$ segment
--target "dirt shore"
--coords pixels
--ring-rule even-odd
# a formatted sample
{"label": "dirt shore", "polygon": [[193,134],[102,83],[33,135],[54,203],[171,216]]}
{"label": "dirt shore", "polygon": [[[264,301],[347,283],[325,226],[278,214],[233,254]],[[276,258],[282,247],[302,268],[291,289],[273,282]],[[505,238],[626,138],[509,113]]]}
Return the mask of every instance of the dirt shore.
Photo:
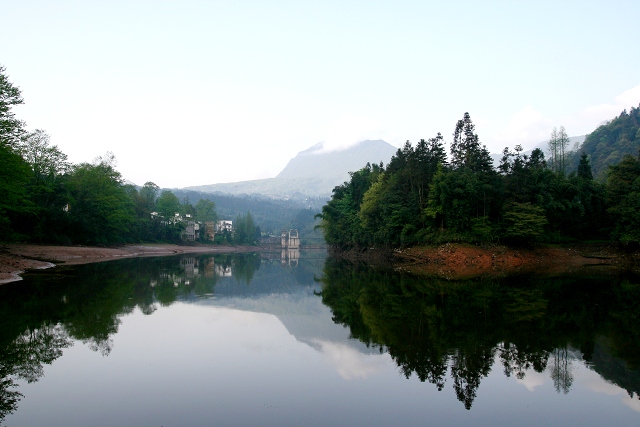
{"label": "dirt shore", "polygon": [[584,267],[605,267],[598,271],[626,270],[640,271],[640,254],[629,254],[619,250],[614,244],[577,244],[560,247],[512,248],[504,246],[479,246],[463,244],[446,244],[435,247],[416,247],[396,250],[391,252],[372,250],[340,254],[345,258],[379,265],[385,264],[398,270],[407,271],[414,274],[439,277],[454,280],[476,277],[501,277],[520,274],[530,274],[554,276],[585,271]]}
{"label": "dirt shore", "polygon": [[[447,244],[435,247],[418,247],[396,250],[392,252],[375,250],[343,252],[338,255],[345,258],[379,265],[384,264],[415,274],[441,277],[454,280],[480,276],[497,277],[516,274],[560,275],[573,273],[587,266],[597,266],[636,271],[640,274],[640,253],[630,254],[620,251],[616,246],[609,244],[580,244],[563,247],[539,247],[532,249],[519,249],[502,246],[492,246],[484,247],[460,244]],[[159,256],[192,253],[227,253],[252,252],[262,249],[258,247],[215,246],[185,246],[166,244],[129,245],[117,248],[84,247],[80,246],[55,246],[10,244],[0,247],[0,284],[20,280],[20,275],[27,270],[50,268],[63,263],[69,265],[99,262],[128,257]]]}
{"label": "dirt shore", "polygon": [[186,246],[167,244],[129,245],[116,248],[88,247],[78,246],[58,246],[15,244],[8,244],[0,247],[0,284],[21,280],[20,274],[28,270],[50,268],[62,263],[70,265],[91,263],[129,257],[154,256],[160,256],[190,253],[228,253],[251,252],[258,251],[260,247],[244,246],[217,246],[202,245]]}

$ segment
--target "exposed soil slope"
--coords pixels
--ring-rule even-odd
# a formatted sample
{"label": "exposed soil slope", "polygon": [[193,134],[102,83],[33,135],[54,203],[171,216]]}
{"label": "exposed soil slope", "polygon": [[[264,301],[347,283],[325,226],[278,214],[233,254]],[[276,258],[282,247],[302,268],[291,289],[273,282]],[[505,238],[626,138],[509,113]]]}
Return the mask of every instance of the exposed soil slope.
{"label": "exposed soil slope", "polygon": [[450,279],[462,279],[480,276],[497,277],[518,274],[534,273],[538,275],[553,275],[570,274],[590,266],[611,267],[617,269],[638,269],[640,258],[637,254],[629,254],[619,251],[614,245],[604,244],[579,244],[563,247],[541,247],[530,249],[521,249],[502,246],[479,246],[460,244],[447,244],[436,247],[418,247],[394,250],[391,255],[387,252],[372,250],[343,253],[343,257],[353,260],[359,260],[376,264],[385,263],[397,269],[421,275],[435,276]]}

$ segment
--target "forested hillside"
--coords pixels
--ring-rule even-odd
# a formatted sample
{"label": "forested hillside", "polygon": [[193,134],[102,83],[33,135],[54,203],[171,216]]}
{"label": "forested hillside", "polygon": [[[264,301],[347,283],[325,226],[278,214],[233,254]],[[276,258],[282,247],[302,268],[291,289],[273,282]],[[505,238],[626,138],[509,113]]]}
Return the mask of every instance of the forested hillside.
{"label": "forested hillside", "polygon": [[615,239],[627,245],[637,245],[640,239],[640,158],[628,155],[609,171],[607,181],[595,181],[588,155],[581,155],[576,172],[566,175],[556,160],[553,168],[549,167],[542,150],[536,149],[529,155],[523,155],[521,146],[516,146],[513,151],[506,149],[497,169],[493,167],[489,153],[481,144],[469,114],[465,114],[456,124],[448,156],[441,133],[428,140],[420,140],[414,147],[408,142],[396,153],[387,166],[371,164],[351,174],[351,180],[334,189],[332,199],[322,208],[322,227],[327,243],[341,248],[378,247],[397,247],[418,244],[454,241],[529,244],[536,241],[565,242],[580,239]]}
{"label": "forested hillside", "polygon": [[[620,115],[600,126],[588,135],[583,144],[579,147],[578,153],[586,153],[589,157],[594,176],[600,178],[604,178],[609,167],[622,161],[625,155],[637,156],[640,151],[640,106],[636,107],[632,107],[628,113],[625,109]],[[573,160],[573,171],[577,167],[579,154]]]}

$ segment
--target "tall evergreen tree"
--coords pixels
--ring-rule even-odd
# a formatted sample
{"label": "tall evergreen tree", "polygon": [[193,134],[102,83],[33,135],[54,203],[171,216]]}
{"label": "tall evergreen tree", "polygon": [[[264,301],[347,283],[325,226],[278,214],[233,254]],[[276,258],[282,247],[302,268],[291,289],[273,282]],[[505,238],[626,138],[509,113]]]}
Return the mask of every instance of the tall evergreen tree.
{"label": "tall evergreen tree", "polygon": [[583,152],[581,155],[580,160],[577,171],[578,178],[586,180],[592,180],[593,176],[589,160],[587,154]]}
{"label": "tall evergreen tree", "polygon": [[472,121],[468,112],[466,112],[461,120],[457,122],[454,132],[450,150],[451,152],[451,165],[454,169],[467,168],[475,172],[487,172],[492,170],[492,160],[490,154],[485,146],[480,145],[479,138],[475,131],[475,126]]}

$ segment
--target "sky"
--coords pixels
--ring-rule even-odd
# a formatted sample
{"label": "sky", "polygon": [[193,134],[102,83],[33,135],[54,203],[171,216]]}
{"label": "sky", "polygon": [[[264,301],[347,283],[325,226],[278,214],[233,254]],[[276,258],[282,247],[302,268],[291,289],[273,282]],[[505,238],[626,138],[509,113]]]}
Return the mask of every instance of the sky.
{"label": "sky", "polygon": [[124,179],[140,186],[150,180],[164,189],[275,177],[297,153],[323,141],[327,150],[341,149],[365,139],[383,139],[396,147],[441,133],[450,142],[456,121],[469,111],[482,143],[493,153],[520,143],[526,150],[547,139],[554,127],[564,126],[570,136],[585,135],[626,109],[640,104],[640,56],[637,51],[637,20],[640,15],[640,0],[578,1],[348,1],[203,1],[0,0],[0,62],[13,85],[20,87],[25,103],[13,109],[29,130],[44,129],[73,163],[87,162],[113,151]]}

